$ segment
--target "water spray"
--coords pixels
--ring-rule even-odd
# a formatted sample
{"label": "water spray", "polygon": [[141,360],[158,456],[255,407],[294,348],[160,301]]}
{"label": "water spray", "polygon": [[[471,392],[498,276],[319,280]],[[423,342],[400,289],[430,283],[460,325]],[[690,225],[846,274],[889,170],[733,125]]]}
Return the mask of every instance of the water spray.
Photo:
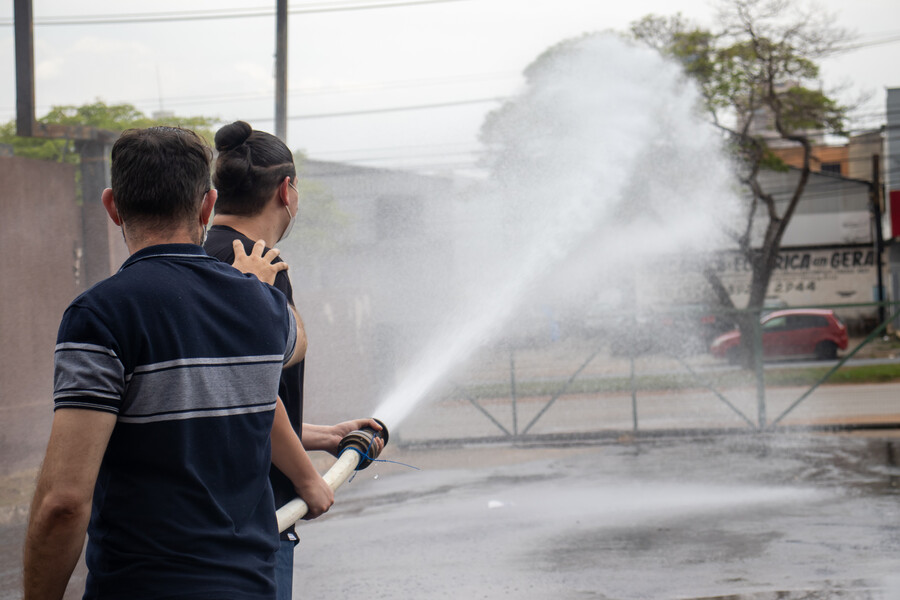
{"label": "water spray", "polygon": [[[335,464],[322,476],[333,492],[349,479],[353,472],[361,470],[369,466],[380,453],[374,443],[376,439],[382,439],[386,447],[389,437],[387,428],[381,420],[375,419],[383,428],[380,432],[368,427],[351,432],[344,437],[339,444],[338,459]],[[300,498],[295,498],[277,510],[276,515],[279,533],[284,531],[305,516],[308,510],[307,503]]]}

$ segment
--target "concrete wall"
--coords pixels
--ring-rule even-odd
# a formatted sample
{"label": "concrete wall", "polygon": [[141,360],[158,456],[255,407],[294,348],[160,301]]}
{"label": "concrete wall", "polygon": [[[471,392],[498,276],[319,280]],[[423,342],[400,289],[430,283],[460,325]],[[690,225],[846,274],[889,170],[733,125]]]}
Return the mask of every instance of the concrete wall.
{"label": "concrete wall", "polygon": [[[782,247],[809,246],[872,243],[869,186],[864,183],[826,174],[811,173],[804,192],[782,240]],[[782,214],[799,180],[799,170],[792,169],[786,172],[765,171],[759,176],[763,189],[771,192],[775,198],[778,211]],[[764,230],[768,220],[767,213],[759,210],[754,225],[753,245],[761,245]]]}
{"label": "concrete wall", "polygon": [[75,201],[75,169],[70,165],[0,156],[0,282],[0,445],[0,476],[37,465],[45,446],[52,417],[52,380],[53,354],[58,324],[63,311],[77,293],[82,270],[81,251],[81,212]]}
{"label": "concrete wall", "polygon": [[[409,362],[414,342],[425,335],[430,315],[415,310],[434,298],[417,298],[426,295],[452,301],[450,268],[452,248],[443,226],[452,220],[449,214],[452,183],[445,180],[375,169],[362,169],[318,162],[306,172],[333,194],[348,219],[349,243],[317,265],[283,244],[295,289],[295,297],[310,336],[306,386],[309,421],[328,423],[369,414],[386,390],[399,378],[398,366]],[[96,194],[86,194],[83,206],[76,205],[75,167],[14,157],[0,157],[0,253],[0,340],[0,476],[37,466],[44,450],[52,418],[53,352],[59,320],[67,304],[89,285],[115,272],[127,256],[120,230],[109,222]],[[302,229],[293,234],[292,240],[302,239]],[[420,218],[408,224],[410,213]]]}
{"label": "concrete wall", "polygon": [[[290,268],[295,300],[306,327],[309,339],[306,366],[304,413],[308,422],[328,424],[369,414],[404,374],[403,368],[411,363],[435,324],[435,306],[441,302],[452,302],[452,246],[451,239],[453,182],[448,179],[320,161],[306,161],[301,167],[300,177],[331,196],[346,219],[340,246],[315,257],[303,252],[302,239],[310,233],[301,224],[289,239],[279,245]],[[300,213],[305,209],[301,193]]]}

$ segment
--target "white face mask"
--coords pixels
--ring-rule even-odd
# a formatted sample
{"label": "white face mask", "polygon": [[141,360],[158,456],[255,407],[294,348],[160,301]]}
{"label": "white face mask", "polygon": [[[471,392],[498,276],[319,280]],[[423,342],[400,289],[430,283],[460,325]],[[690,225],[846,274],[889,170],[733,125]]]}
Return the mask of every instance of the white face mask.
{"label": "white face mask", "polygon": [[[292,215],[289,208],[289,205],[285,205],[285,208],[289,216],[289,220],[288,224],[279,239],[279,242],[284,240],[288,237],[292,230],[299,210],[294,214]],[[293,184],[289,184],[292,189],[297,193],[299,199],[299,192]]]}
{"label": "white face mask", "polygon": [[291,232],[294,225],[296,219],[296,215],[291,215],[290,211],[288,206],[286,204],[285,208],[290,218],[288,224],[285,229],[278,241],[283,241],[288,237]]}

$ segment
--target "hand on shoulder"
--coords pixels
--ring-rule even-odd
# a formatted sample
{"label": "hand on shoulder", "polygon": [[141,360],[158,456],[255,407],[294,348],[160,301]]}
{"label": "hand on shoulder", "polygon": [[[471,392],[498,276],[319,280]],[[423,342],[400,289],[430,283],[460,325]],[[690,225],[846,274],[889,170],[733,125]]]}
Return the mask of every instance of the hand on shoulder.
{"label": "hand on shoulder", "polygon": [[257,240],[250,254],[246,253],[243,245],[240,240],[234,239],[233,244],[235,258],[232,266],[244,273],[254,275],[261,281],[272,285],[278,273],[289,268],[284,261],[272,264],[281,252],[277,249],[271,249],[264,254],[265,244],[264,239]]}

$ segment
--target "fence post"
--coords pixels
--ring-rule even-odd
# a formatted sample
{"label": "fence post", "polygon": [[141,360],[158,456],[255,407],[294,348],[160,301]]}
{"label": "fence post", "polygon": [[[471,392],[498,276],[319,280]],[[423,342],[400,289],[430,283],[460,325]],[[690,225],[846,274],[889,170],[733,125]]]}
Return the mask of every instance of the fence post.
{"label": "fence post", "polygon": [[[85,289],[113,274],[119,265],[118,257],[114,258],[111,251],[115,245],[123,243],[111,234],[111,224],[101,202],[101,196],[104,189],[110,186],[109,145],[101,141],[87,140],[78,142],[76,147],[81,156],[82,221],[83,275],[81,283]],[[121,232],[116,228],[116,235]]]}
{"label": "fence post", "polygon": [[633,428],[634,432],[638,432],[638,421],[637,408],[636,393],[635,370],[635,360],[633,350],[630,356],[630,382],[632,403],[633,423]]}
{"label": "fence post", "polygon": [[753,348],[754,366],[756,375],[757,389],[758,421],[758,426],[760,430],[766,428],[765,382],[764,363],[763,362],[761,321],[761,309],[757,309],[753,315],[754,320],[753,333]]}
{"label": "fence post", "polygon": [[513,430],[513,436],[518,437],[517,416],[516,382],[515,371],[515,367],[514,348],[512,344],[509,345],[510,367],[511,389],[512,410]]}

